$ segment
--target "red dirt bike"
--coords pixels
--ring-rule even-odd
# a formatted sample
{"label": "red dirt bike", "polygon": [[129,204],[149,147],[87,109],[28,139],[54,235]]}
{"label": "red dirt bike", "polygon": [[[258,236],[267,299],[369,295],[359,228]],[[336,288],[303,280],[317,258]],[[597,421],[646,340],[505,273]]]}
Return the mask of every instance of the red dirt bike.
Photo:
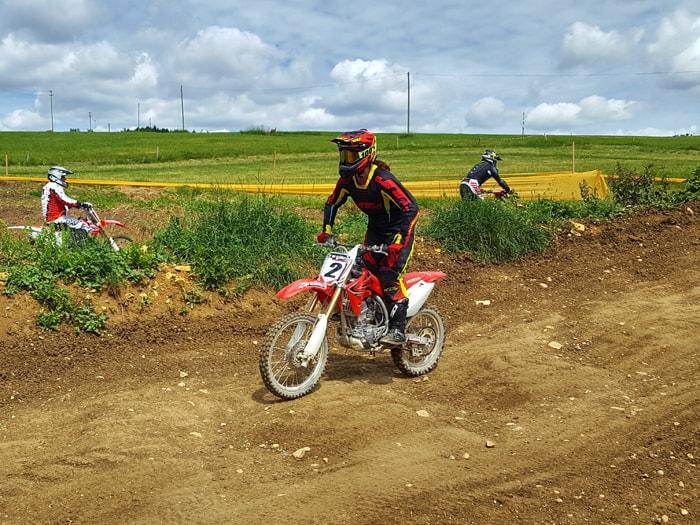
{"label": "red dirt bike", "polygon": [[[69,230],[74,241],[81,243],[85,237],[104,237],[115,252],[120,250],[120,249],[133,242],[130,237],[122,235],[112,235],[111,232],[115,227],[122,228],[126,228],[125,224],[116,220],[100,218],[92,206],[85,209],[85,216],[80,219],[89,226],[89,234],[82,231]],[[48,228],[52,228],[50,224],[42,226],[9,226],[8,230],[23,231],[28,232],[32,240],[40,238]],[[56,242],[59,246],[63,243],[62,231],[54,231]]]}
{"label": "red dirt bike", "polygon": [[[315,387],[324,371],[329,351],[327,331],[329,322],[336,323],[336,340],[342,346],[372,353],[389,348],[394,362],[401,372],[409,376],[418,376],[428,373],[436,367],[444,347],[445,331],[443,319],[436,308],[425,304],[437,281],[446,275],[441,271],[409,272],[404,277],[409,302],[406,331],[406,343],[399,347],[385,347],[379,341],[388,331],[390,317],[380,282],[364,265],[362,255],[366,252],[386,254],[386,246],[373,246],[357,245],[351,248],[332,243],[333,249],[326,257],[317,277],[301,279],[291,283],[276,293],[279,298],[289,299],[305,292],[314,294],[307,312],[295,312],[282,317],[268,330],[260,353],[259,366],[263,382],[270,392],[283,399],[294,399],[308,394]],[[312,313],[316,307],[320,307],[319,313]]]}

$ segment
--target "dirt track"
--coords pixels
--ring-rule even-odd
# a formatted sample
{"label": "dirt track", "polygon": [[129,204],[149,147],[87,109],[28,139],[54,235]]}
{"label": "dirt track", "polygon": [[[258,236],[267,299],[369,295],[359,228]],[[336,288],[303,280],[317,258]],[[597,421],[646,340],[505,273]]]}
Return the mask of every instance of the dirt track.
{"label": "dirt track", "polygon": [[[420,243],[413,269],[443,269],[450,275],[436,290],[433,301],[448,319],[448,344],[438,369],[421,381],[400,377],[386,354],[374,358],[354,352],[334,351],[319,390],[295,402],[278,402],[263,387],[257,371],[257,343],[272,320],[285,310],[265,292],[253,292],[234,305],[212,301],[185,317],[155,300],[152,308],[121,310],[103,338],[39,332],[31,327],[35,307],[27,297],[0,298],[0,523],[317,523],[632,524],[661,522],[697,524],[700,514],[697,461],[700,430],[700,203],[692,216],[687,210],[645,215],[611,225],[590,225],[581,237],[562,237],[547,253],[513,265],[479,267]],[[302,447],[311,448],[301,460],[291,454]],[[489,298],[489,307],[474,303]]]}

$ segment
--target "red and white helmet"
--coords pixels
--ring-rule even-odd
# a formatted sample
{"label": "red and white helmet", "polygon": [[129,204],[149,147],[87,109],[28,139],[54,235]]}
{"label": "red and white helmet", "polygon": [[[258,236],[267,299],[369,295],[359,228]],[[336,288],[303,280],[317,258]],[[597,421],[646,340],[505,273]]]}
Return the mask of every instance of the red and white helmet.
{"label": "red and white helmet", "polygon": [[365,129],[359,129],[361,130],[346,132],[331,140],[337,145],[340,154],[339,165],[339,173],[341,177],[357,176],[361,175],[364,171],[376,158],[376,138],[374,134]]}
{"label": "red and white helmet", "polygon": [[73,174],[73,171],[60,166],[54,166],[49,168],[47,176],[48,180],[56,183],[63,187],[67,187],[68,184],[65,179],[67,175]]}

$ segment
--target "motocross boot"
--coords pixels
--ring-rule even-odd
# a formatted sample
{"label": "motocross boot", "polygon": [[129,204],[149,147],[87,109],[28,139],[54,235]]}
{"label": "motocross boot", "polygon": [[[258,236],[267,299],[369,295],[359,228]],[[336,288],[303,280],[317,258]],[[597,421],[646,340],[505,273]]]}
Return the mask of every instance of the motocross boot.
{"label": "motocross boot", "polygon": [[380,342],[389,346],[400,346],[404,344],[406,340],[405,333],[405,329],[407,321],[407,316],[408,300],[404,299],[394,303],[390,311],[391,316],[389,324],[389,330],[387,334],[379,340]]}

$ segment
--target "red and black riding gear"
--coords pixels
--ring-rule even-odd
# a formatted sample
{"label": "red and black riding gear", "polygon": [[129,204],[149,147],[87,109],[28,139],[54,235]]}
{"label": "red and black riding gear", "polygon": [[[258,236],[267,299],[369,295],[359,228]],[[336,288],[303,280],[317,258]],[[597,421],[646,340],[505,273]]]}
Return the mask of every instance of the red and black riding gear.
{"label": "red and black riding gear", "polygon": [[414,197],[396,178],[382,161],[378,161],[370,166],[365,177],[348,176],[340,178],[325,205],[323,231],[330,234],[339,208],[351,197],[359,209],[369,216],[365,244],[386,244],[390,246],[388,257],[370,252],[365,254],[365,260],[371,270],[379,278],[387,298],[396,302],[405,298],[405,288],[402,277],[413,249],[414,233],[419,208]]}

